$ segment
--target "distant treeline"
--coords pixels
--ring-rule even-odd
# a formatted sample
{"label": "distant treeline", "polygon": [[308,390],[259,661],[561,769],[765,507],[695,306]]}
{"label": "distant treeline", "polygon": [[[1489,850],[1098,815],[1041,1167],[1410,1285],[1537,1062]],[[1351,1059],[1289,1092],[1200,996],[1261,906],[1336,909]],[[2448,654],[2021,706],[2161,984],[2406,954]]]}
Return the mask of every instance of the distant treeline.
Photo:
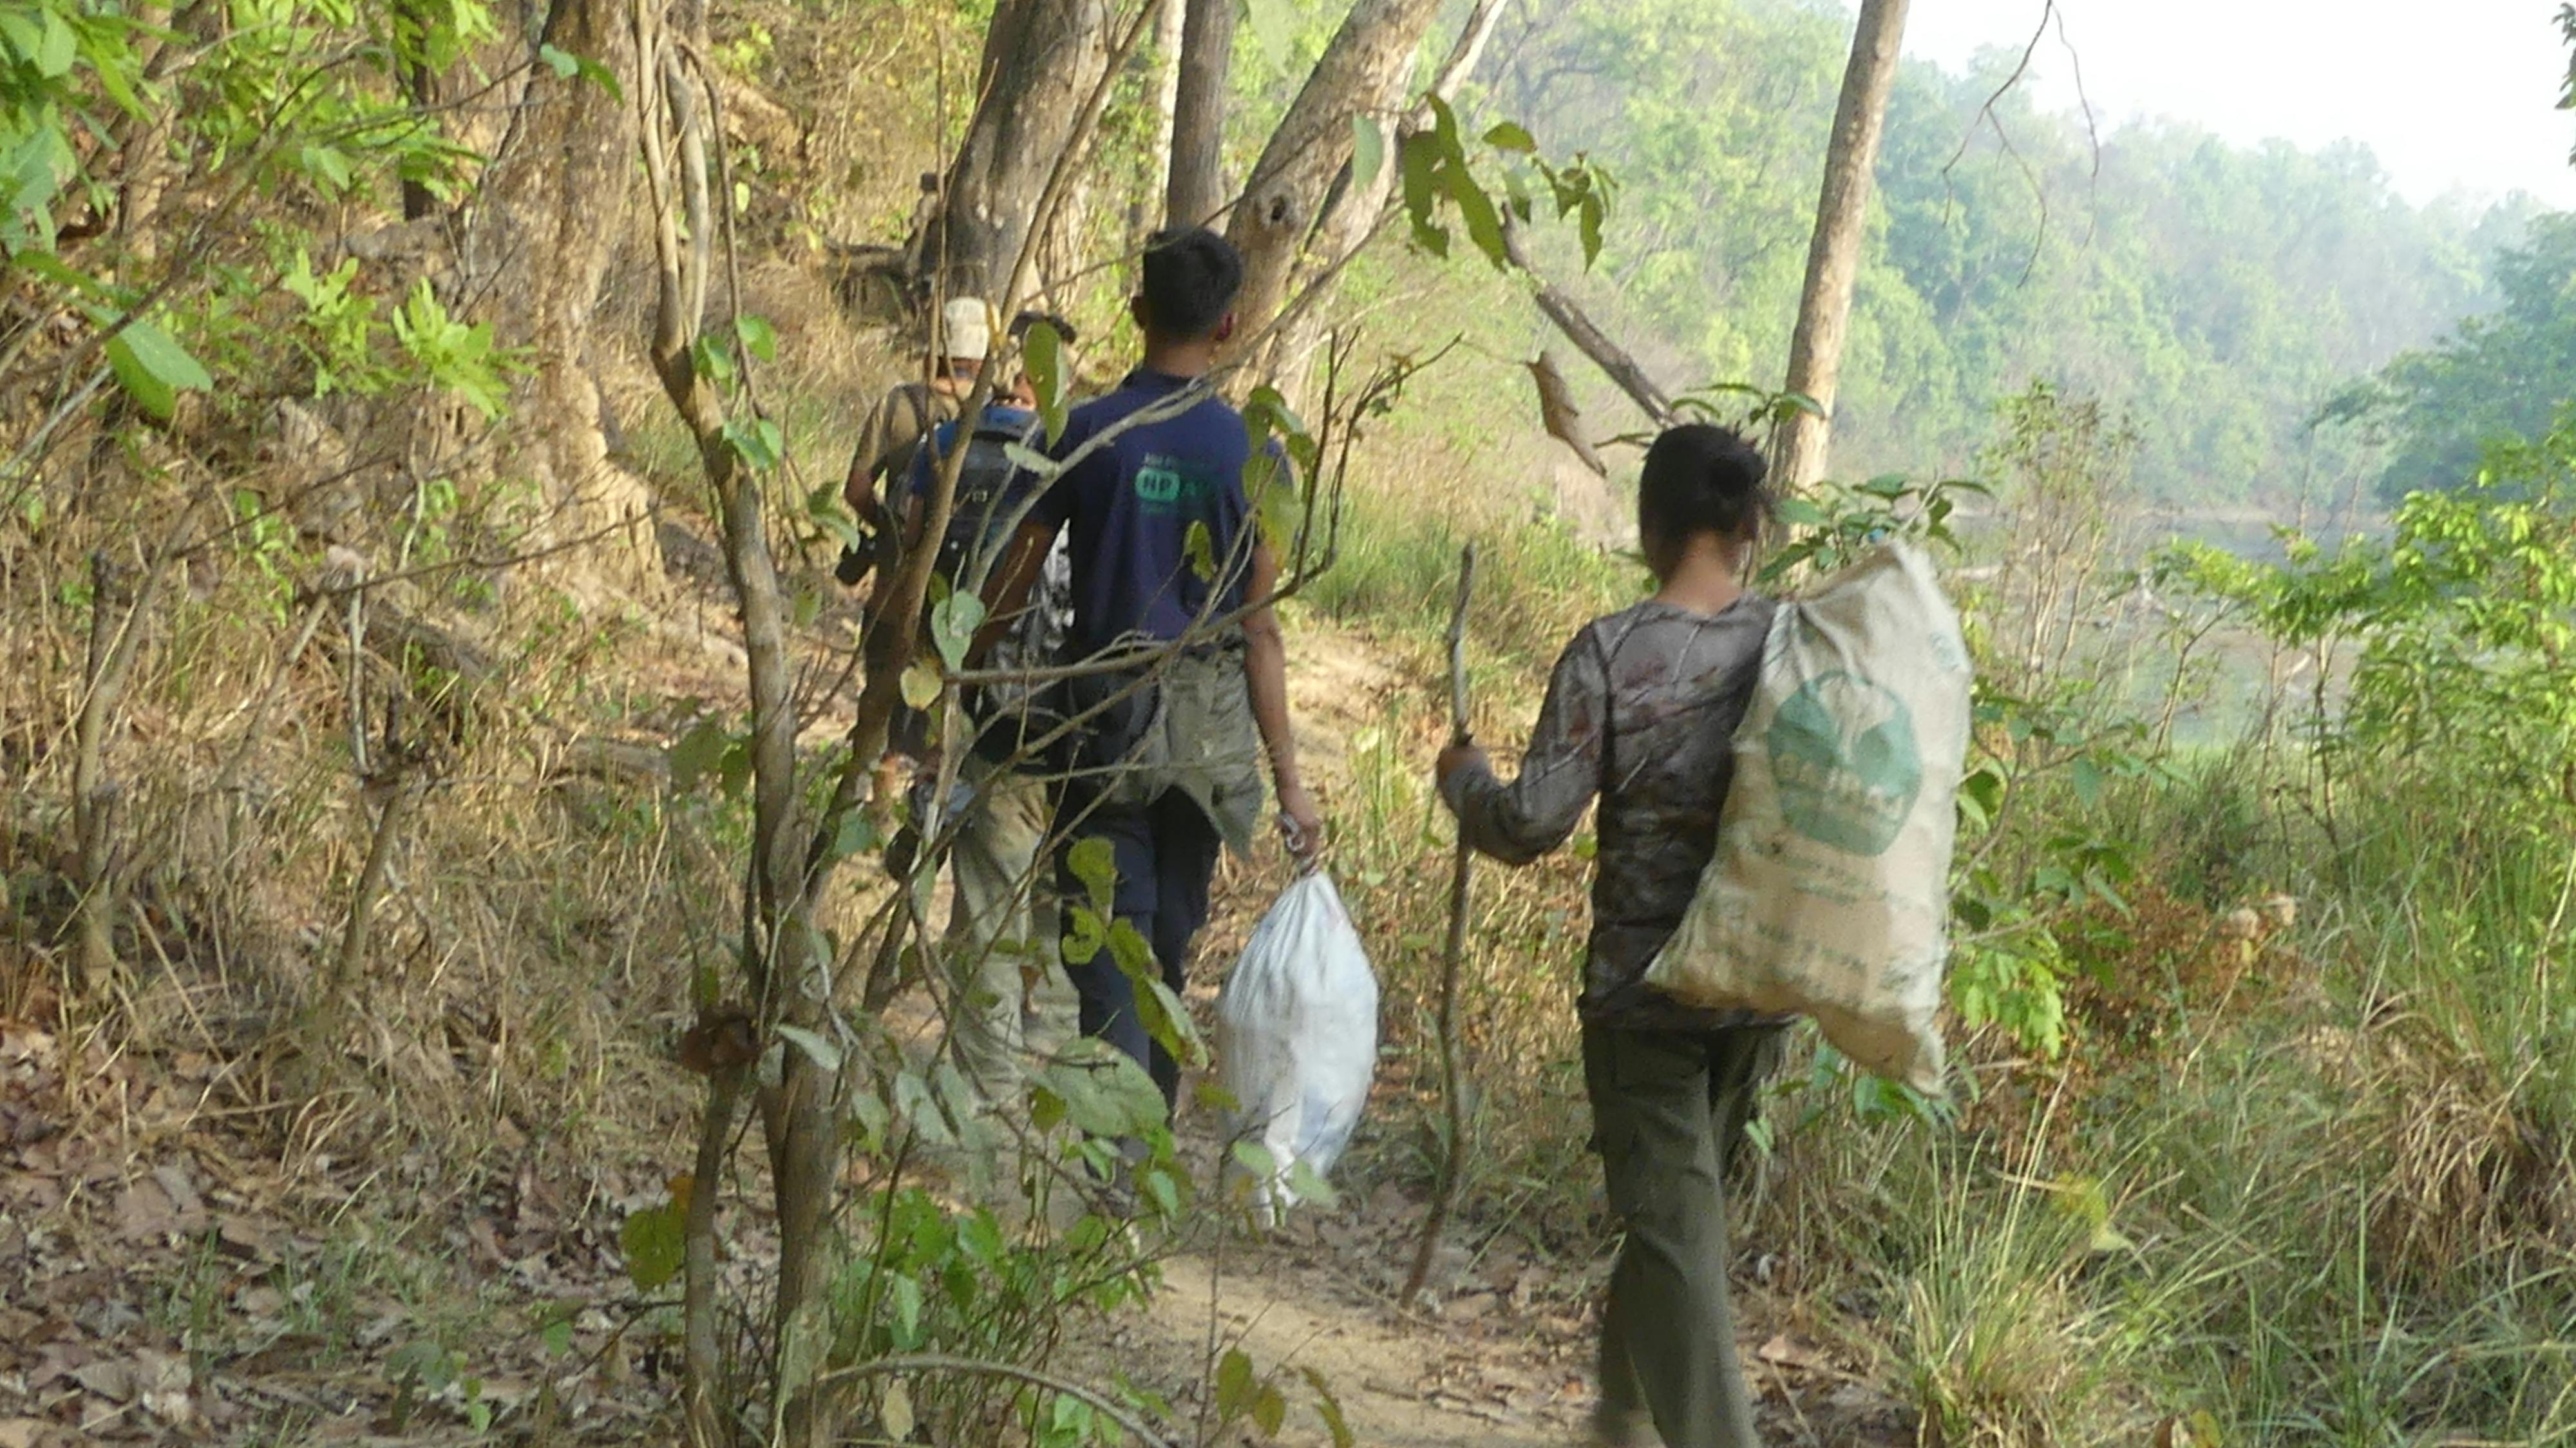
{"label": "distant treeline", "polygon": [[[1995,94],[2020,57],[2017,49],[1983,53],[1965,75],[1908,62],[1891,107],[1871,253],[1860,276],[1837,433],[1836,471],[1966,469],[1994,430],[1994,404],[2036,378],[2100,398],[2139,429],[2138,485],[2172,501],[2215,503],[2340,492],[2357,481],[2452,482],[2474,446],[2416,447],[2400,431],[2310,424],[2358,381],[2504,302],[2497,259],[2523,241],[2543,207],[2519,193],[2494,204],[2406,202],[2363,146],[2232,145],[2180,124],[2126,125],[2092,135],[2083,116],[2039,111],[2025,86]],[[1795,310],[1824,144],[1850,28],[1842,10],[1779,0],[1574,0],[1507,23],[1486,71],[1492,112],[1527,120],[1550,151],[1590,150],[1625,183],[1604,254],[1583,291],[1634,335],[1655,337],[1692,358],[1708,378],[1776,382]],[[2410,458],[2393,470],[2388,442]]]}

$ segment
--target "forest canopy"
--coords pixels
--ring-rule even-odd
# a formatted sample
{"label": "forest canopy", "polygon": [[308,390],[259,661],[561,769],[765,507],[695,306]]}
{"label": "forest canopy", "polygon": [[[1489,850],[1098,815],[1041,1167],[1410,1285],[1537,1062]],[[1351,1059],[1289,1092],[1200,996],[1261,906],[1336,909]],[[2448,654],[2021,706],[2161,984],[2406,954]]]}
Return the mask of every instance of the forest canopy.
{"label": "forest canopy", "polygon": [[[2471,316],[2512,300],[2516,274],[2567,276],[2565,248],[2519,263],[2502,258],[2542,208],[2528,196],[2410,204],[2361,144],[2237,146],[2179,122],[2112,123],[2041,109],[2025,85],[2007,87],[2019,50],[1988,50],[1963,74],[1908,60],[1897,77],[1835,428],[1838,472],[1969,467],[2002,398],[2043,379],[2153,423],[2158,445],[2140,454],[2136,479],[2147,492],[2176,503],[2218,504],[2290,497],[2303,479],[2372,466],[2359,437],[2331,433],[2312,444],[2308,424],[2331,395]],[[1668,343],[1700,377],[1768,383],[1795,316],[1804,237],[1849,22],[1839,8],[1772,0],[1598,0],[1568,9],[1524,12],[1497,38],[1489,105],[1496,114],[1536,118],[1546,146],[1594,154],[1622,180],[1620,217],[1585,295],[1626,332]],[[2533,322],[2472,323],[2460,346],[2491,351],[2547,315],[2545,283],[2527,282]],[[2390,472],[2391,485],[2427,482],[2431,459]],[[2537,421],[2499,400],[2497,417],[2528,433]]]}

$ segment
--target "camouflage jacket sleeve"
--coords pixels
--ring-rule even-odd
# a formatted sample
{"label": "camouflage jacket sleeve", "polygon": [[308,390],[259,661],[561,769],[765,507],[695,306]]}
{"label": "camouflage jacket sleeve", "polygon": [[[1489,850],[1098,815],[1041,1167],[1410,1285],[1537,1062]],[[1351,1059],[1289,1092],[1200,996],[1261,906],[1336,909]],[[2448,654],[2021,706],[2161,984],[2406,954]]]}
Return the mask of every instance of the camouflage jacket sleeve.
{"label": "camouflage jacket sleeve", "polygon": [[1572,833],[1600,786],[1608,694],[1607,668],[1598,642],[1589,627],[1568,646],[1555,667],[1546,699],[1516,777],[1507,785],[1482,766],[1460,769],[1445,782],[1445,795],[1470,844],[1480,852],[1512,864],[1526,863],[1557,847]]}
{"label": "camouflage jacket sleeve", "polygon": [[880,493],[877,482],[899,452],[912,446],[921,436],[933,410],[922,398],[917,384],[905,384],[889,390],[872,409],[860,428],[844,489],[845,499],[855,508],[865,510],[862,496],[899,506],[903,498],[899,479]]}

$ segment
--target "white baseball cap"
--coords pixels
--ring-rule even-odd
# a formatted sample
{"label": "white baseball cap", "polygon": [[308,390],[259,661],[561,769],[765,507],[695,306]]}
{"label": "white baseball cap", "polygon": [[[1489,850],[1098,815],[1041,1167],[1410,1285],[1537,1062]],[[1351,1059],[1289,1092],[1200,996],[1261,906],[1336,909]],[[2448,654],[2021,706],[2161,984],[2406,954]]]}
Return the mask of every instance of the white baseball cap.
{"label": "white baseball cap", "polygon": [[993,310],[983,299],[972,297],[959,297],[948,300],[943,309],[941,355],[948,358],[967,361],[981,361],[989,355],[993,326]]}

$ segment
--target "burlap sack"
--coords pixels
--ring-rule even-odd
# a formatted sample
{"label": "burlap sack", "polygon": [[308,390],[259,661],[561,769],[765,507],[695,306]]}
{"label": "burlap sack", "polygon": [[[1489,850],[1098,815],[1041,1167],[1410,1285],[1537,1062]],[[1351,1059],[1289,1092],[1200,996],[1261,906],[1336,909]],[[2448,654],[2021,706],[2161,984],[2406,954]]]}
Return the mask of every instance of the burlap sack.
{"label": "burlap sack", "polygon": [[1680,928],[1648,970],[1647,981],[1685,1003],[1812,1015],[1831,1043],[1860,1066],[1935,1094],[1941,1089],[1943,1050],[1936,1023],[1947,956],[1948,882],[1955,834],[1955,802],[1970,725],[1970,667],[1958,618],[1918,548],[1894,542],[1776,611],[1754,696],[1734,742],[1736,769],[1716,851]]}

